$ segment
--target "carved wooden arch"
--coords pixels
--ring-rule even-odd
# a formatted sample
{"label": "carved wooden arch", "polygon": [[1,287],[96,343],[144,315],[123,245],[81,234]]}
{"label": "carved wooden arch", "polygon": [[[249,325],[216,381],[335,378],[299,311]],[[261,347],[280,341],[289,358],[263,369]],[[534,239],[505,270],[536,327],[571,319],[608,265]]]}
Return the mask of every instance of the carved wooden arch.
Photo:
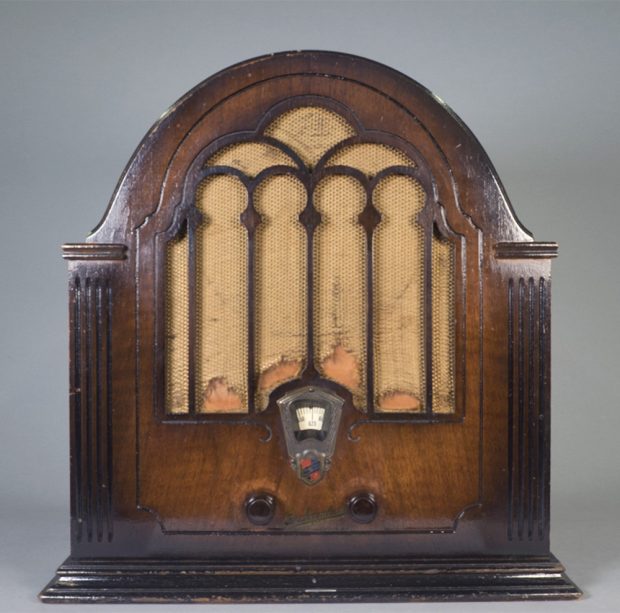
{"label": "carved wooden arch", "polygon": [[[268,98],[262,89],[257,93],[248,88],[221,103],[222,117],[205,114],[179,143],[166,170],[166,177],[175,177],[175,181],[164,180],[157,208],[138,222],[136,230],[138,249],[150,255],[137,265],[137,362],[145,367],[138,372],[139,404],[136,417],[144,444],[137,442],[138,480],[149,472],[143,459],[157,449],[147,441],[157,440],[158,426],[151,421],[154,412],[159,423],[242,425],[258,428],[254,439],[270,443],[276,426],[275,399],[297,385],[297,381],[286,382],[273,392],[269,409],[258,415],[251,404],[247,415],[209,414],[169,415],[162,412],[164,355],[161,350],[164,340],[162,321],[164,289],[163,261],[164,245],[186,224],[190,237],[199,222],[199,214],[194,205],[196,188],[206,176],[224,172],[233,173],[251,192],[270,174],[291,173],[301,180],[309,194],[323,177],[333,172],[354,176],[363,186],[368,196],[380,180],[389,173],[410,176],[421,182],[426,194],[426,204],[419,216],[429,241],[434,227],[456,243],[459,335],[455,352],[459,358],[457,383],[458,411],[440,416],[429,412],[405,414],[373,413],[371,405],[366,416],[345,416],[343,435],[352,443],[360,440],[360,427],[370,424],[427,423],[462,423],[465,413],[470,412],[473,416],[466,426],[477,434],[470,444],[476,453],[475,476],[480,472],[483,458],[479,433],[482,420],[480,397],[474,394],[465,395],[466,387],[477,389],[480,378],[481,340],[476,335],[481,329],[480,228],[460,209],[458,192],[448,166],[440,155],[425,157],[416,138],[423,137],[428,150],[436,151],[439,147],[418,125],[416,118],[409,113],[387,119],[385,111],[381,111],[381,122],[377,123],[379,110],[367,110],[368,120],[360,111],[359,98],[351,107],[330,92],[291,94],[288,88]],[[356,127],[357,135],[337,144],[326,153],[310,174],[294,151],[264,136],[263,130],[282,113],[295,107],[321,105],[341,114]],[[273,166],[250,178],[235,169],[205,166],[206,161],[223,148],[234,143],[259,139],[278,147],[296,162],[296,167]],[[353,168],[325,165],[338,150],[357,142],[378,142],[401,150],[416,163],[414,167],[394,167],[369,178]],[[449,519],[436,524],[417,526],[412,532],[453,531],[464,512],[479,507],[482,484],[477,480],[469,495],[449,510]],[[313,333],[309,324],[307,340],[308,361],[299,381],[306,383],[317,382],[343,395],[348,407],[352,406],[350,393],[334,382],[320,378],[312,361]],[[152,513],[166,534],[185,533],[182,522],[170,521],[153,496],[138,494],[138,506]],[[307,252],[312,254],[312,232],[320,221],[310,196],[300,219],[307,230]],[[377,222],[376,211],[369,196],[361,222],[369,237]],[[250,238],[259,223],[250,198],[242,217]],[[248,116],[245,125],[226,107],[241,96],[238,103]],[[466,325],[472,330],[468,343],[477,361],[466,364]],[[251,351],[248,360],[249,388],[255,384]],[[368,397],[372,398],[372,379],[368,376]],[[140,288],[142,278],[153,280],[144,289]],[[248,312],[250,335],[253,329],[251,307]],[[467,259],[478,263],[466,271]],[[349,94],[347,83],[340,95],[346,98]],[[430,342],[427,334],[426,351],[430,353]],[[407,140],[408,128],[415,133]],[[209,532],[198,528],[190,533]],[[430,311],[428,290],[426,312]],[[371,328],[366,338],[373,338]]]}
{"label": "carved wooden arch", "polygon": [[[409,418],[427,420],[454,418],[453,414],[440,416],[433,414],[432,395],[433,352],[432,345],[431,237],[434,231],[457,244],[456,256],[457,268],[461,271],[456,280],[457,300],[461,302],[458,331],[463,346],[465,303],[465,237],[449,228],[443,209],[436,196],[436,184],[426,162],[414,146],[396,135],[379,130],[366,130],[351,110],[333,99],[323,96],[299,95],[286,98],[266,111],[255,130],[235,132],[218,137],[199,152],[186,172],[181,200],[170,212],[161,211],[144,222],[153,223],[159,214],[158,229],[170,221],[166,228],[156,232],[156,291],[159,297],[156,315],[164,312],[163,296],[165,289],[162,259],[166,244],[182,230],[189,237],[189,304],[196,303],[196,285],[191,280],[195,275],[195,238],[197,226],[203,222],[202,215],[196,208],[195,201],[198,185],[209,177],[220,175],[233,176],[242,183],[248,194],[247,205],[239,220],[247,230],[249,255],[247,320],[248,324],[248,414],[254,414],[256,384],[254,346],[255,319],[254,298],[254,234],[262,220],[253,203],[255,191],[266,179],[275,175],[292,175],[302,183],[307,194],[307,203],[299,218],[307,233],[306,253],[312,253],[313,235],[322,218],[313,203],[313,192],[327,176],[350,176],[361,185],[365,193],[366,204],[358,219],[366,234],[366,348],[367,352],[366,383],[367,412],[372,419],[374,412],[373,340],[373,231],[381,220],[381,214],[373,202],[374,191],[385,178],[396,175],[412,178],[420,183],[426,195],[426,203],[416,219],[425,231],[424,264],[426,283],[424,314],[426,409],[422,415],[409,414]],[[303,107],[322,107],[343,116],[354,129],[356,134],[332,145],[311,168],[288,145],[264,134],[266,128],[289,110]],[[292,165],[278,164],[266,167],[255,176],[248,175],[235,167],[207,164],[207,160],[225,148],[242,143],[263,143],[280,150]],[[336,154],[354,144],[382,144],[403,152],[414,166],[388,166],[369,176],[353,166],[328,165]],[[307,382],[319,376],[314,364],[313,279],[312,258],[307,257],[307,303],[306,362],[300,381]],[[189,361],[189,417],[210,420],[221,420],[221,416],[199,414],[195,409],[195,321],[191,320],[188,345]],[[461,363],[457,368],[459,400],[457,414],[462,414],[464,359]],[[162,317],[158,317],[156,347],[163,347],[165,343]],[[164,372],[157,372],[159,405],[163,396]],[[398,415],[384,414],[384,418],[390,420],[399,419]],[[190,306],[190,317],[195,318],[195,309]]]}
{"label": "carved wooden arch", "polygon": [[[167,179],[180,148],[206,118],[225,102],[252,88],[290,78],[299,81],[316,80],[331,84],[337,81],[361,88],[370,96],[388,100],[407,117],[413,118],[419,128],[419,138],[407,139],[416,143],[426,160],[439,159],[449,171],[451,187],[464,215],[476,217],[479,226],[497,242],[532,241],[532,235],[518,220],[490,161],[475,137],[449,107],[420,84],[393,69],[373,61],[345,54],[326,52],[296,52],[268,55],[233,66],[200,83],[171,107],[151,129],[137,148],[121,177],[105,214],[89,238],[101,242],[113,242],[134,229],[164,201],[175,201],[168,190],[176,191],[178,201],[178,184],[168,186]],[[238,109],[237,118],[244,117],[243,109]],[[448,200],[440,194],[440,200]],[[242,82],[241,90],[236,84]]]}
{"label": "carved wooden arch", "polygon": [[[417,83],[390,68],[355,56],[313,51],[271,55],[238,64],[204,81],[176,103],[150,130],[126,167],[103,219],[85,243],[63,248],[70,265],[72,465],[72,558],[201,558],[225,559],[247,555],[290,559],[303,551],[309,556],[351,556],[352,544],[359,558],[522,556],[553,565],[549,552],[549,349],[550,259],[556,255],[555,243],[537,243],[516,218],[492,164],[473,135],[445,104]],[[416,167],[395,169],[424,181],[428,201],[425,222],[457,244],[458,316],[464,334],[457,335],[459,412],[448,416],[358,415],[346,410],[338,443],[353,459],[341,472],[343,487],[353,489],[373,443],[379,461],[371,485],[379,491],[382,524],[350,525],[340,508],[324,517],[321,511],[341,504],[325,487],[311,498],[302,491],[290,496],[296,479],[282,460],[275,411],[176,419],[156,411],[161,392],[162,340],[157,317],[162,311],[160,246],[182,226],[198,222],[192,199],[202,177],[224,169],[204,170],[204,163],[214,151],[239,138],[268,139],[261,131],[275,113],[304,99],[340,110],[357,128],[358,134],[403,148],[417,161]],[[279,486],[280,508],[271,527],[248,526],[243,511],[245,489],[221,490],[236,478],[236,462],[228,462],[215,477],[209,458],[225,458],[232,447],[239,465],[255,462],[265,469],[252,477],[252,487],[273,493]],[[397,497],[381,487],[396,475],[403,478]],[[294,166],[269,171],[302,173],[302,161],[289,151]],[[377,218],[369,204],[363,222],[370,229]],[[249,207],[244,221],[249,232],[258,221]],[[370,190],[374,181],[342,167]],[[416,451],[403,459],[395,450],[407,443]],[[306,506],[314,516],[311,530],[302,521]],[[312,228],[317,216],[308,208],[306,226]],[[302,377],[316,376],[310,362]],[[260,179],[241,177],[250,187]],[[325,383],[343,396],[346,391]]]}
{"label": "carved wooden arch", "polygon": [[[267,107],[256,104],[256,88],[268,88],[284,79],[299,79],[322,83],[316,92],[303,95],[333,100],[333,83],[364,89],[364,94],[375,96],[395,109],[392,130],[394,141],[416,143],[418,167],[430,167],[432,189],[438,208],[433,220],[445,235],[481,244],[485,239],[492,243],[528,239],[529,235],[518,222],[488,159],[473,136],[448,108],[420,85],[393,70],[367,60],[339,54],[338,71],[334,70],[331,53],[308,53],[275,55],[230,68],[225,75],[217,75],[196,87],[170,109],[152,129],[138,148],[121,179],[106,214],[91,238],[98,241],[125,234],[125,244],[137,241],[144,246],[138,235],[155,219],[163,219],[173,210],[180,216],[187,198],[186,189],[200,163],[200,154],[194,149],[198,143],[212,143],[202,150],[203,155],[225,144],[230,132],[214,115],[226,105],[233,105],[244,95],[253,103],[228,112],[228,121],[232,115],[237,126],[252,110],[260,125],[247,133],[256,135],[272,118]],[[463,318],[466,310],[465,295],[481,294],[480,281],[472,279],[472,286],[467,293],[463,284],[458,286]],[[463,336],[459,334],[457,352],[462,361],[460,379],[464,378],[466,352]],[[335,103],[353,124],[360,128],[360,123],[342,100]],[[244,87],[239,90],[229,87],[236,75],[245,77]],[[465,266],[465,249],[459,249],[457,255],[461,272]],[[457,393],[461,399],[458,407],[465,411],[462,383]],[[288,95],[282,100],[274,97],[270,103],[286,106]],[[480,248],[477,253],[470,252],[470,258],[482,261]],[[182,190],[178,179],[168,180],[172,177],[185,177]],[[213,98],[213,91],[222,89],[220,98]],[[360,79],[360,63],[364,66],[364,81]],[[404,119],[410,123],[409,129],[403,133]],[[372,102],[363,111],[372,115]],[[258,124],[248,118],[248,127]],[[386,419],[399,418],[395,415],[384,415]],[[372,128],[366,131],[366,138],[372,134]],[[457,141],[452,150],[449,140]],[[409,156],[415,149],[410,145],[408,150]],[[218,126],[217,133],[212,132],[214,125]],[[172,220],[169,229],[177,225]],[[136,280],[144,273],[137,272]]]}

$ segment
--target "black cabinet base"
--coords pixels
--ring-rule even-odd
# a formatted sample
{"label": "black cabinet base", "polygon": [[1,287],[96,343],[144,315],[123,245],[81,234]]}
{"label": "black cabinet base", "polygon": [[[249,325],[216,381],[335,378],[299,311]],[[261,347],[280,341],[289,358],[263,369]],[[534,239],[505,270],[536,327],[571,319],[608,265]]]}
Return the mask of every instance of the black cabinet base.
{"label": "black cabinet base", "polygon": [[564,573],[564,568],[553,556],[542,558],[500,558],[370,561],[309,562],[284,561],[280,563],[220,563],[193,561],[138,560],[130,561],[108,560],[77,560],[69,558],[58,570],[55,577],[40,594],[41,601],[54,603],[185,602],[349,602],[437,600],[471,600],[574,599],[581,596],[581,591]]}

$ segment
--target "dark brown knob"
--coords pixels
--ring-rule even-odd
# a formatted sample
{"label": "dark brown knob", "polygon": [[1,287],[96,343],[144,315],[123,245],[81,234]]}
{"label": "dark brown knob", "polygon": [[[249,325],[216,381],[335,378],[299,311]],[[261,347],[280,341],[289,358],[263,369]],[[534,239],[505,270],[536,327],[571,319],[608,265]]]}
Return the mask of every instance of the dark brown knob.
{"label": "dark brown knob", "polygon": [[377,503],[375,497],[372,493],[365,492],[356,494],[350,497],[348,501],[348,509],[353,520],[360,523],[370,523],[375,519],[377,512]]}
{"label": "dark brown knob", "polygon": [[256,525],[266,525],[272,521],[275,511],[276,502],[274,497],[268,494],[260,493],[248,497],[245,504],[246,513],[250,522]]}

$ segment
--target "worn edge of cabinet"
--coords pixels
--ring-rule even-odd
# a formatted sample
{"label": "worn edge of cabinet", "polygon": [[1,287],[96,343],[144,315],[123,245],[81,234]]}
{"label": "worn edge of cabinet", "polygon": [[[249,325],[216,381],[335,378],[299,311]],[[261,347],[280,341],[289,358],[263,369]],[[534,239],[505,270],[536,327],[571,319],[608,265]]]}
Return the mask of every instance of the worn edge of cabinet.
{"label": "worn edge of cabinet", "polygon": [[62,257],[66,260],[97,260],[101,261],[110,260],[125,260],[127,256],[127,246],[123,244],[113,243],[67,243],[62,246]]}
{"label": "worn edge of cabinet", "polygon": [[564,572],[564,567],[553,555],[547,557],[489,558],[367,561],[353,560],[307,562],[291,560],[279,562],[252,563],[236,561],[225,563],[188,560],[171,562],[164,560],[77,560],[69,558],[58,569],[55,577],[38,596],[42,601],[52,603],[117,603],[130,602],[153,603],[192,602],[231,603],[270,602],[371,602],[520,600],[577,599],[583,594]]}
{"label": "worn edge of cabinet", "polygon": [[495,255],[497,259],[545,259],[556,258],[558,255],[558,245],[554,242],[541,242],[533,241],[531,242],[501,242],[495,244]]}

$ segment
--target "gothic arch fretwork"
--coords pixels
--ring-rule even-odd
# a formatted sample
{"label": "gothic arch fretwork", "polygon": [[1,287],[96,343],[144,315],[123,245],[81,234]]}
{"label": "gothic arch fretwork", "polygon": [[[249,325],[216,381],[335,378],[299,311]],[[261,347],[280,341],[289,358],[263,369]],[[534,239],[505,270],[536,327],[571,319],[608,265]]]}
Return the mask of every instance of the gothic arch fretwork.
{"label": "gothic arch fretwork", "polygon": [[[364,128],[357,117],[346,107],[333,99],[317,96],[299,96],[287,99],[271,108],[263,117],[254,131],[243,131],[225,135],[213,141],[195,157],[185,176],[181,201],[175,209],[171,225],[158,236],[158,251],[181,233],[186,237],[187,245],[188,338],[186,356],[188,379],[186,398],[178,405],[178,413],[166,417],[198,419],[235,419],[234,413],[255,414],[266,408],[268,395],[278,384],[297,377],[306,382],[342,367],[341,361],[354,362],[338,382],[352,390],[355,403],[371,419],[416,419],[435,421],[458,418],[463,409],[458,401],[457,371],[464,377],[463,364],[449,371],[451,389],[444,397],[451,399],[441,410],[434,410],[433,383],[433,330],[433,254],[444,244],[450,252],[448,278],[453,284],[457,299],[464,299],[464,289],[455,270],[464,266],[464,236],[452,230],[438,201],[436,183],[425,160],[415,147],[395,134]],[[216,397],[237,398],[223,403],[231,410],[216,416],[201,410],[200,385],[196,378],[197,298],[196,268],[197,234],[206,218],[196,199],[201,186],[213,177],[233,177],[246,191],[245,207],[238,217],[247,241],[245,311],[247,330],[245,344],[246,380],[235,385],[214,376],[208,384]],[[423,235],[420,251],[422,272],[420,320],[423,326],[420,385],[407,393],[394,389],[376,390],[375,357],[377,308],[374,263],[377,257],[377,229],[384,217],[374,201],[378,186],[397,176],[414,186],[420,195],[420,208],[409,220]],[[305,313],[297,318],[306,322],[304,355],[267,364],[267,374],[257,362],[257,240],[266,222],[256,204],[256,194],[269,182],[279,178],[289,178],[299,183],[305,192],[305,204],[296,219],[305,234]],[[356,220],[359,232],[363,234],[364,265],[363,280],[363,359],[339,348],[321,360],[317,353],[316,304],[316,240],[323,218],[315,202],[317,192],[329,179],[345,176],[358,185],[365,199]],[[295,147],[295,139],[285,132],[287,117],[299,110],[318,109],[326,111],[322,117],[339,123],[325,130],[333,141],[318,154],[311,148]],[[221,165],[220,160],[237,147],[260,145],[265,156],[274,159],[275,164],[244,164],[240,157]],[[343,156],[355,159],[356,147],[367,153],[373,146],[370,157],[357,156],[357,161],[367,161],[379,150],[383,156],[383,165],[361,164],[356,165],[339,163]],[[310,125],[306,130],[308,141],[321,140],[320,130]],[[456,328],[448,334],[453,339],[464,327],[452,317],[445,324]],[[167,333],[159,325],[160,342],[165,345]],[[273,380],[271,388],[263,389],[262,381]],[[362,382],[357,388],[350,379]],[[454,341],[448,351],[454,353]]]}

